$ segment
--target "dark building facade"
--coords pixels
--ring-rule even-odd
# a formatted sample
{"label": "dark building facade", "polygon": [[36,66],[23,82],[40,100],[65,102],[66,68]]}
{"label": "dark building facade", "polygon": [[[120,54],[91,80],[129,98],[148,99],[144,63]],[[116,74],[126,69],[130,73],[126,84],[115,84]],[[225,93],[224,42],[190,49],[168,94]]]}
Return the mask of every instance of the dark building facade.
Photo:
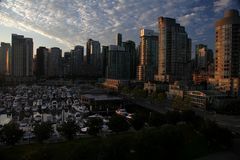
{"label": "dark building facade", "polygon": [[189,39],[184,27],[177,23],[175,19],[163,17],[159,17],[159,43],[158,66],[158,72],[155,78],[158,81],[166,81],[170,82],[182,80],[185,81],[191,79],[191,39]]}
{"label": "dark building facade", "polygon": [[135,80],[136,78],[136,74],[137,60],[137,56],[136,45],[134,41],[129,40],[127,41],[122,43],[122,45],[125,49],[125,51],[129,54],[130,60],[130,79]]}
{"label": "dark building facade", "polygon": [[35,67],[36,73],[36,77],[39,78],[46,78],[48,75],[48,63],[49,49],[48,49],[45,47],[40,47],[37,49],[36,60],[36,67],[35,65],[36,69]]}
{"label": "dark building facade", "polygon": [[108,63],[108,57],[109,47],[107,46],[102,46],[102,73],[103,77],[106,77],[106,71]]}
{"label": "dark building facade", "polygon": [[72,75],[74,76],[78,76],[80,72],[79,72],[81,68],[79,67],[83,64],[84,56],[84,47],[79,45],[77,46],[75,46],[74,50],[71,51],[71,65]]}
{"label": "dark building facade", "polygon": [[199,70],[205,71],[207,72],[209,67],[214,61],[213,55],[213,51],[210,49],[208,49],[207,45],[202,44],[198,44],[197,46],[196,44],[195,51],[195,71],[201,71]]}
{"label": "dark building facade", "polygon": [[24,38],[24,36],[20,35],[12,34],[12,76],[17,77],[26,77],[33,76],[33,39],[31,38]]}
{"label": "dark building facade", "polygon": [[106,74],[107,74],[106,78],[109,79],[127,80],[130,80],[130,54],[127,52],[126,51],[124,47],[114,45],[110,45],[109,48],[108,56],[107,69]]}

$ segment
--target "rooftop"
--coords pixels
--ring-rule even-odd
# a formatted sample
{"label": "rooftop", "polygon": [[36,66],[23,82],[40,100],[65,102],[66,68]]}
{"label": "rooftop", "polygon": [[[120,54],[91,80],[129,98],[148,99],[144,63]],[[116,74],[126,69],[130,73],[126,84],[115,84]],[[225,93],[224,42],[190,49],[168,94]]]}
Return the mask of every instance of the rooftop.
{"label": "rooftop", "polygon": [[90,94],[86,94],[81,96],[89,99],[94,99],[96,101],[101,101],[106,100],[104,101],[117,100],[122,100],[122,98],[114,96],[110,96],[105,94],[97,95]]}

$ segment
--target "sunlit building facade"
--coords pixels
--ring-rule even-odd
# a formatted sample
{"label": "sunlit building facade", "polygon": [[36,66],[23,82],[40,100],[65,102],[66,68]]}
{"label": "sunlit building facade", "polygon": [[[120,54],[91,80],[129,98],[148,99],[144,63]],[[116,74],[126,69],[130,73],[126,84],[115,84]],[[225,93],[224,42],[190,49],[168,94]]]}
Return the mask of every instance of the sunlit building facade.
{"label": "sunlit building facade", "polygon": [[239,84],[240,72],[240,19],[239,12],[236,10],[228,10],[230,11],[226,11],[223,18],[219,20],[215,23],[216,35],[216,40],[215,47],[216,51],[215,66],[215,82],[217,83],[221,90],[226,91],[230,93],[235,95],[239,94]]}
{"label": "sunlit building facade", "polygon": [[11,51],[11,45],[8,43],[1,42],[0,53],[0,75],[10,75],[11,73],[11,69],[12,65],[11,67],[12,62]]}
{"label": "sunlit building facade", "polygon": [[158,33],[156,33],[152,30],[142,29],[140,31],[140,38],[139,57],[139,63],[137,67],[137,80],[142,81],[152,81],[154,80],[154,76],[156,72],[157,64],[158,45]]}

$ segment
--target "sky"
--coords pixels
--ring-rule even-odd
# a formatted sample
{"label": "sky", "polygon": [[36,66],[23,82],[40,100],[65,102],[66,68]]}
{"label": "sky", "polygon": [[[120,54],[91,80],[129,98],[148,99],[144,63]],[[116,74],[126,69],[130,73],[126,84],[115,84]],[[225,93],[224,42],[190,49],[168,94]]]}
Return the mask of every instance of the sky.
{"label": "sky", "polygon": [[195,44],[200,43],[207,44],[209,48],[214,49],[215,34],[214,29],[214,24],[217,19],[222,18],[225,10],[230,9],[240,9],[240,0],[0,0],[0,42],[11,42],[11,34],[13,33],[25,35],[27,37],[33,38],[35,50],[38,46],[55,47],[59,47],[64,51],[68,51],[76,45],[81,45],[85,46],[86,42],[89,38],[100,41],[101,45],[109,45],[115,43],[115,38],[117,33],[122,33],[124,40],[132,40],[139,44],[139,30],[142,28],[151,29],[158,31],[157,21],[159,16],[175,18],[181,25],[186,27],[186,30],[193,43],[193,49]]}

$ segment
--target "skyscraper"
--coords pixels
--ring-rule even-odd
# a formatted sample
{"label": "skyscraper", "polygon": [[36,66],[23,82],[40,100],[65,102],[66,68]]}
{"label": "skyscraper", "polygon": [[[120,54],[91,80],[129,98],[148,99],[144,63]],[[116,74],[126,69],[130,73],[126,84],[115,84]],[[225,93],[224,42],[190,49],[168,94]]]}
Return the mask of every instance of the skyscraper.
{"label": "skyscraper", "polygon": [[240,19],[239,12],[236,10],[229,10],[227,11],[226,11],[223,18],[219,20],[215,23],[216,35],[216,40],[215,47],[216,51],[215,66],[215,79],[218,84],[223,90],[230,91],[234,92],[235,95],[238,89],[239,90],[240,65]]}
{"label": "skyscraper", "polygon": [[71,53],[70,52],[66,52],[64,53],[63,62],[63,74],[66,78],[66,76],[71,76],[72,75],[71,66]]}
{"label": "skyscraper", "polygon": [[89,39],[86,46],[87,58],[87,64],[90,64],[95,66],[99,66],[99,61],[101,60],[100,53],[101,49],[100,47],[100,43],[99,41],[95,41],[91,39]]}
{"label": "skyscraper", "polygon": [[144,81],[152,81],[154,80],[154,76],[156,72],[156,66],[158,50],[158,34],[153,31],[154,30],[141,29],[140,32],[140,39],[141,37],[140,46],[139,50],[140,48],[139,54],[140,52],[139,59],[139,63],[137,69],[137,80]]}
{"label": "skyscraper", "polygon": [[118,33],[116,37],[116,45],[118,46],[122,46],[122,34]]}
{"label": "skyscraper", "polygon": [[77,46],[75,46],[74,50],[71,51],[71,61],[72,75],[76,75],[75,76],[79,75],[80,67],[83,63],[84,55],[84,47],[79,45]]}
{"label": "skyscraper", "polygon": [[48,61],[49,53],[49,49],[48,49],[45,47],[40,47],[37,49],[36,60],[36,74],[37,78],[41,78],[49,76],[48,75]]}
{"label": "skyscraper", "polygon": [[176,24],[176,20],[171,18],[159,17],[159,45],[158,66],[158,72],[156,76],[155,75],[156,80],[161,81],[167,81],[172,82],[178,80],[187,80],[191,77],[191,73],[189,74],[190,70],[191,52],[191,39],[189,39],[184,27],[177,23]]}
{"label": "skyscraper", "polygon": [[32,38],[24,38],[24,36],[20,35],[12,34],[12,75],[16,77],[25,77],[32,76],[33,74],[33,42]]}
{"label": "skyscraper", "polygon": [[8,43],[1,42],[0,53],[0,75],[10,75],[11,73],[11,66],[12,68],[11,63],[12,63],[11,56],[11,45]]}
{"label": "skyscraper", "polygon": [[51,77],[61,77],[63,72],[62,71],[62,50],[60,48],[54,47],[52,48],[51,49],[49,54],[48,67],[48,76]]}
{"label": "skyscraper", "polygon": [[107,46],[102,46],[102,70],[103,72],[102,73],[103,77],[106,77],[106,71],[108,63],[108,57],[109,47]]}
{"label": "skyscraper", "polygon": [[137,61],[136,45],[134,41],[129,40],[125,42],[122,42],[122,46],[124,47],[126,52],[129,54],[130,60],[130,79],[134,79],[135,81],[136,77],[136,73]]}
{"label": "skyscraper", "polygon": [[114,45],[110,45],[109,48],[108,59],[107,74],[107,78],[110,79],[127,80],[131,79],[130,78],[130,54],[127,52],[126,52],[125,48],[120,46]]}
{"label": "skyscraper", "polygon": [[195,60],[195,69],[196,71],[200,71],[201,70],[206,71],[208,70],[208,66],[212,64],[214,60],[213,59],[213,53],[211,49],[207,49],[209,48],[205,45],[203,44],[198,44],[197,46],[196,44],[195,53],[196,53]]}

